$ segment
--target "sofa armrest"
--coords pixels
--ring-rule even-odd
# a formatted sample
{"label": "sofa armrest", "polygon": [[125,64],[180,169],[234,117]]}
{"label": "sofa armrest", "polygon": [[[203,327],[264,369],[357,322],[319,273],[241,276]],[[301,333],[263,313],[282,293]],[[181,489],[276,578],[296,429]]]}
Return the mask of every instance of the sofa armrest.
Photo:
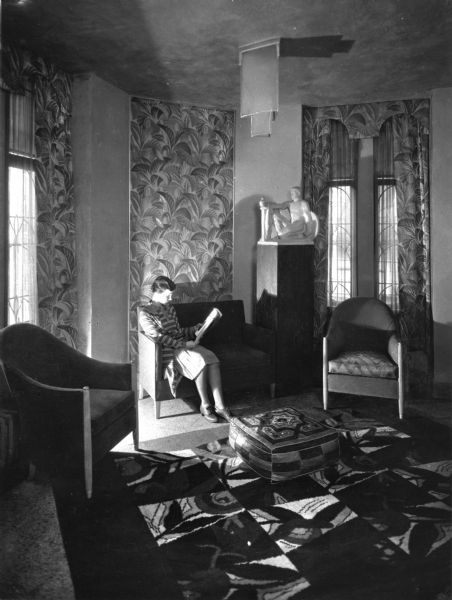
{"label": "sofa armrest", "polygon": [[244,323],[242,331],[243,333],[243,341],[246,345],[269,354],[273,355],[275,347],[275,332],[271,329],[266,328],[246,323]]}

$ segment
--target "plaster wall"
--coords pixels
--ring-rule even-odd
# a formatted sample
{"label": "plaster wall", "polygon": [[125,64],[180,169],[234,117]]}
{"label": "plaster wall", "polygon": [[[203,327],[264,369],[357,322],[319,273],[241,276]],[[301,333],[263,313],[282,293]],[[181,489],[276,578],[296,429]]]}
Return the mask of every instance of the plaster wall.
{"label": "plaster wall", "polygon": [[438,396],[446,396],[452,399],[452,262],[452,167],[452,87],[432,90],[432,138],[433,142],[431,152],[431,229],[432,281],[432,305],[434,325],[434,375],[435,391]]}
{"label": "plaster wall", "polygon": [[80,349],[95,358],[113,362],[128,361],[129,224],[129,95],[95,76],[91,75],[75,78],[73,92],[73,116],[72,129],[74,172],[74,193],[76,212],[76,235],[78,270],[79,316]]}
{"label": "plaster wall", "polygon": [[301,105],[281,105],[270,137],[250,137],[250,119],[236,117],[234,204],[233,293],[233,297],[244,301],[246,319],[250,322],[254,319],[254,312],[256,281],[256,256],[257,242],[260,237],[260,212],[258,204],[261,198],[275,202],[282,202],[289,199],[290,188],[295,185],[300,185],[302,173],[301,168]]}

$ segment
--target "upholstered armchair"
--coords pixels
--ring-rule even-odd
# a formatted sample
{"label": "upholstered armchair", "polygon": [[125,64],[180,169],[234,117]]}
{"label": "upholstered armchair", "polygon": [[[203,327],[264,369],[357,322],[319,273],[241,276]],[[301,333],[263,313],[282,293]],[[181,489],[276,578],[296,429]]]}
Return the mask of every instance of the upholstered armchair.
{"label": "upholstered armchair", "polygon": [[135,447],[138,443],[138,431],[137,406],[131,378],[131,364],[118,364],[99,361],[88,357],[72,348],[42,328],[31,324],[15,324],[0,330],[0,359],[13,399],[19,412],[21,439],[26,457],[33,465],[47,473],[72,472],[83,473],[87,498],[92,496],[93,465],[97,462],[128,434],[133,431]]}
{"label": "upholstered armchair", "polygon": [[397,333],[395,314],[385,303],[373,298],[353,298],[340,303],[333,311],[323,342],[323,402],[325,411],[328,407],[328,392],[336,392],[397,399],[399,416],[402,420],[404,407],[404,374],[402,345]]}

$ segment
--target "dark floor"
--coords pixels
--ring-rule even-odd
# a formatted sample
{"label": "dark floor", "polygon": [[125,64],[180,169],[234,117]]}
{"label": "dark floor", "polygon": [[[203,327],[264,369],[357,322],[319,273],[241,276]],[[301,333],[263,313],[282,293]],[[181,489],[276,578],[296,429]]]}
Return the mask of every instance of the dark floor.
{"label": "dark floor", "polygon": [[[20,481],[0,496],[3,559],[0,563],[0,598],[47,599],[97,598],[112,599],[154,598],[158,600],[182,598],[180,581],[186,598],[221,598],[231,592],[230,600],[256,597],[258,582],[272,573],[275,581],[267,589],[278,598],[358,598],[440,600],[450,599],[450,585],[445,579],[444,563],[450,560],[450,491],[444,489],[450,483],[451,433],[450,402],[437,400],[410,402],[403,422],[398,421],[395,401],[338,396],[332,397],[331,410],[372,418],[403,432],[395,447],[402,448],[411,439],[409,459],[396,453],[398,464],[386,465],[380,475],[372,460],[370,470],[376,476],[346,484],[313,478],[301,495],[285,488],[271,490],[271,500],[257,477],[223,470],[232,458],[220,443],[213,457],[190,453],[183,467],[171,471],[172,475],[159,480],[162,465],[152,465],[153,496],[142,503],[136,496],[145,498],[149,491],[133,484],[127,489],[113,460],[106,461],[96,475],[97,497],[88,506],[66,482]],[[253,394],[230,400],[238,412],[262,406],[261,400]],[[381,447],[360,448],[360,459],[379,456],[381,460],[389,461],[383,434]],[[222,526],[219,530],[216,517],[204,517],[219,511],[204,504],[219,493],[223,505]],[[318,389],[297,399],[306,406],[321,408]],[[209,546],[221,548],[221,568],[212,568],[212,556],[201,549]],[[169,530],[171,522],[186,528],[184,539],[172,540]],[[122,467],[141,469],[135,458],[124,453]],[[224,559],[224,551],[236,553],[240,533],[241,560]],[[308,504],[314,497],[319,503],[314,527]],[[202,512],[185,500],[188,496],[202,498]],[[149,515],[170,509],[158,530],[157,520]],[[236,578],[236,587],[229,589],[223,573]],[[434,469],[445,462],[448,479]],[[194,526],[197,518],[214,519],[201,527]],[[399,510],[411,498],[411,514]],[[294,518],[300,520],[300,510],[305,521],[290,529]],[[395,580],[409,582],[405,589],[393,584]],[[194,553],[198,556],[194,562],[180,559]],[[278,405],[290,404],[294,398],[280,400]],[[324,582],[338,581],[334,590]],[[173,492],[166,496],[169,481]],[[362,490],[355,507],[357,489]],[[199,447],[199,431],[196,435],[195,445]],[[178,491],[183,479],[185,492]],[[158,483],[161,496],[154,495]],[[148,532],[155,526],[154,539]],[[217,545],[220,532],[224,541]],[[201,571],[197,579],[190,576]],[[168,460],[174,467],[174,457]]]}

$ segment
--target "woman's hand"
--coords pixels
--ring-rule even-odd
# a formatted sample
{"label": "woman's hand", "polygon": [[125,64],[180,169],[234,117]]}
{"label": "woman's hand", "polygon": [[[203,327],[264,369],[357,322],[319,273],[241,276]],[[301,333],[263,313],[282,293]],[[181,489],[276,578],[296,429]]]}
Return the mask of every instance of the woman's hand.
{"label": "woman's hand", "polygon": [[186,342],[186,348],[190,349],[195,347],[196,346],[196,342],[191,340]]}

